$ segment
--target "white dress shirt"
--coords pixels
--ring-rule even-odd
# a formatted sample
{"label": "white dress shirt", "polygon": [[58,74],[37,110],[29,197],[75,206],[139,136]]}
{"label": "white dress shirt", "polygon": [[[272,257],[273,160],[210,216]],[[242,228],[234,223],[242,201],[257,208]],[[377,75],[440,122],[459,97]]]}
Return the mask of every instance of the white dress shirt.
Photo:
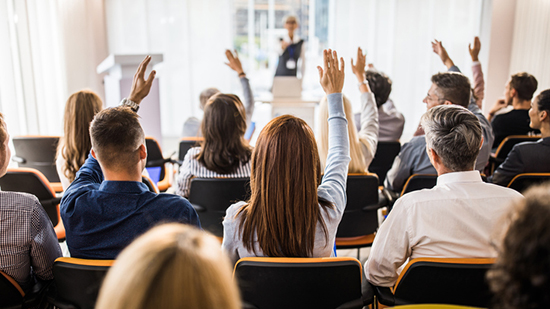
{"label": "white dress shirt", "polygon": [[483,182],[478,171],[448,173],[438,176],[436,187],[409,193],[398,199],[391,212],[377,233],[368,259],[365,265],[366,279],[377,286],[393,286],[398,278],[398,268],[408,260],[423,257],[468,258],[491,258],[497,256],[490,243],[494,232],[493,229],[510,209],[512,200],[522,198],[521,194],[511,189]]}

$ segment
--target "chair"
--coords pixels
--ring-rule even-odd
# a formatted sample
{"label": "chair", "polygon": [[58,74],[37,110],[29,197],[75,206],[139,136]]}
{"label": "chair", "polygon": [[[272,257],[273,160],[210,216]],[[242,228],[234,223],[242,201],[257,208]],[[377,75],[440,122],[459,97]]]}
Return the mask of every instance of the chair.
{"label": "chair", "polygon": [[403,188],[400,196],[403,196],[404,194],[423,189],[429,189],[434,187],[437,183],[437,175],[433,174],[414,174],[409,177]]}
{"label": "chair", "polygon": [[43,298],[50,282],[44,282],[38,281],[26,294],[17,282],[11,277],[2,271],[0,271],[0,309],[9,309],[32,308],[37,306]]}
{"label": "chair", "polygon": [[240,259],[235,266],[234,275],[240,287],[242,298],[245,304],[244,308],[259,308],[263,309],[280,308],[359,308],[372,303],[373,295],[362,295],[361,287],[362,269],[360,262],[353,258],[275,258],[257,257]]}
{"label": "chair", "polygon": [[210,232],[219,237],[223,237],[223,230],[222,221],[226,213],[226,209],[232,204],[238,201],[247,200],[250,195],[250,178],[194,178],[191,182],[188,200],[196,210],[200,220],[202,228]]}
{"label": "chair", "polygon": [[142,182],[148,187],[149,191],[159,194],[159,190],[152,180],[149,177],[142,175]]}
{"label": "chair", "polygon": [[178,160],[180,165],[184,160],[185,156],[190,148],[199,146],[202,141],[205,139],[201,137],[184,137],[180,139],[178,155]]}
{"label": "chair", "polygon": [[388,171],[390,170],[393,164],[395,157],[399,154],[401,147],[400,141],[379,141],[378,143],[376,152],[372,162],[368,168],[369,171],[378,175],[379,181],[379,185],[383,185],[385,179]]}
{"label": "chair", "polygon": [[370,246],[374,239],[374,234],[378,227],[377,209],[383,206],[378,204],[378,179],[377,174],[348,174],[346,193],[347,195],[347,204],[336,234],[336,249],[357,248],[359,253],[359,248]]}
{"label": "chair", "polygon": [[387,306],[430,303],[435,304],[447,304],[478,307],[488,307],[492,296],[485,280],[486,271],[493,265],[494,259],[429,258],[418,258],[410,261],[403,270],[394,287],[392,292],[389,287],[373,287],[378,302]]}
{"label": "chair", "polygon": [[[158,181],[156,184],[159,190],[162,192],[166,191],[170,186],[170,178],[168,174],[165,167],[166,163],[173,163],[172,159],[163,157],[161,148],[159,144],[155,138],[151,137],[146,137],[147,159],[146,166],[150,172],[152,170],[149,168],[159,168],[160,172],[159,173]],[[154,179],[157,177],[151,177]]]}
{"label": "chair", "polygon": [[510,182],[507,187],[511,188],[521,193],[530,187],[530,186],[539,184],[550,180],[550,173],[522,173],[524,174],[519,174],[514,177]]}
{"label": "chair", "polygon": [[25,168],[33,168],[39,170],[49,181],[56,192],[61,192],[63,191],[57,171],[55,163],[56,159],[57,147],[59,140],[59,136],[18,136],[13,138],[13,143],[15,151],[15,156],[12,157],[12,160],[18,163],[18,167]]}
{"label": "chair", "polygon": [[51,220],[58,239],[61,240],[65,238],[65,230],[60,217],[59,207],[60,199],[56,197],[56,193],[44,175],[40,171],[30,168],[9,168],[4,176],[0,180],[0,186],[3,191],[23,192],[35,195],[39,200],[42,206],[45,210]]}
{"label": "chair", "polygon": [[540,140],[541,136],[516,135],[512,135],[505,138],[500,144],[494,154],[491,155],[489,159],[489,165],[490,169],[489,172],[491,176],[501,163],[503,163],[514,146],[519,143],[529,141],[535,141]]}
{"label": "chair", "polygon": [[48,302],[61,309],[67,308],[93,309],[95,305],[102,282],[107,272],[115,260],[92,260],[62,257],[55,260],[53,268],[54,278],[54,283],[48,294]]}

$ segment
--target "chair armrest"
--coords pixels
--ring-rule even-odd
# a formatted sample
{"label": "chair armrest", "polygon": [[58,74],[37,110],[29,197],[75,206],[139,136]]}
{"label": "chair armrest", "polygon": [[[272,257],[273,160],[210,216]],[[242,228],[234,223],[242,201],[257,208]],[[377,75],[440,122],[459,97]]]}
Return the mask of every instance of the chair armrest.
{"label": "chair armrest", "polygon": [[399,197],[399,194],[386,188],[384,188],[381,192],[387,201],[386,206],[387,204],[388,210],[388,215],[396,201]]}
{"label": "chair armrest", "polygon": [[360,309],[366,306],[370,305],[374,303],[374,290],[372,285],[368,281],[363,278],[363,281],[361,294],[362,294],[360,299],[356,299],[345,303],[337,307],[337,309],[351,309],[355,308]]}
{"label": "chair armrest", "polygon": [[380,303],[387,306],[394,306],[395,304],[395,299],[394,295],[389,287],[387,287],[373,286],[374,292],[376,294],[377,300]]}
{"label": "chair armrest", "polygon": [[192,206],[195,210],[197,212],[205,212],[206,210],[205,208],[201,206],[196,204],[192,204]]}
{"label": "chair armrest", "polygon": [[12,162],[13,161],[17,163],[23,164],[26,163],[26,160],[23,158],[17,156],[13,156],[12,158]]}

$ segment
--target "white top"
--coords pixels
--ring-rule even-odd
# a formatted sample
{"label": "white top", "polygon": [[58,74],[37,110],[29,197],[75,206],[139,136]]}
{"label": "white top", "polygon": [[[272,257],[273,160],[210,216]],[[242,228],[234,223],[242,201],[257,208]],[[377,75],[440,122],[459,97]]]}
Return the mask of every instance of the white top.
{"label": "white top", "polygon": [[71,183],[67,177],[65,175],[62,169],[62,168],[65,164],[66,160],[64,159],[62,155],[58,155],[56,161],[56,168],[62,187],[64,192],[66,190]]}
{"label": "white top", "polygon": [[438,176],[436,187],[409,193],[398,199],[389,215],[377,233],[365,267],[366,279],[377,286],[393,286],[398,279],[398,269],[409,259],[424,257],[467,258],[495,258],[496,254],[491,245],[493,228],[497,226],[501,219],[511,208],[510,202],[514,199],[523,198],[521,194],[511,189],[483,182],[478,171],[448,173]]}
{"label": "white top", "polygon": [[176,194],[180,195],[184,197],[188,197],[189,193],[191,180],[196,177],[203,178],[241,178],[250,176],[250,159],[247,163],[240,162],[239,166],[233,173],[227,174],[219,174],[206,168],[205,166],[196,159],[197,154],[199,154],[201,147],[192,147],[187,153],[185,157],[176,180],[177,181]]}
{"label": "white top", "polygon": [[360,129],[358,132],[358,137],[361,143],[363,153],[366,166],[368,167],[372,161],[375,155],[377,147],[379,135],[379,117],[378,110],[375,99],[374,93],[370,92],[361,93],[361,100]]}
{"label": "white top", "polygon": [[[327,95],[329,114],[329,148],[326,167],[322,182],[318,187],[318,197],[332,203],[334,208],[325,208],[321,206],[321,214],[326,227],[328,241],[325,237],[321,225],[317,223],[312,257],[329,257],[334,256],[334,247],[337,229],[342,217],[346,204],[346,186],[348,165],[350,161],[349,152],[349,139],[347,131],[347,122],[343,108],[341,92]],[[257,255],[244,247],[239,229],[240,220],[236,216],[238,211],[246,202],[240,202],[232,205],[227,209],[225,218],[223,222],[224,232],[222,247],[229,255],[232,260],[236,261],[241,257],[265,256],[256,241],[255,245]]]}

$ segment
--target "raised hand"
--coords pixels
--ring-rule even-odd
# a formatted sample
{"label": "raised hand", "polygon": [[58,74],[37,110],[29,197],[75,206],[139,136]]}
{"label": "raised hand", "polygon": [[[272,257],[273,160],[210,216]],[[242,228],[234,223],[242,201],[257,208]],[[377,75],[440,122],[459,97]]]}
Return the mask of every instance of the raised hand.
{"label": "raised hand", "polygon": [[437,40],[433,40],[435,41],[431,43],[432,45],[433,52],[439,55],[443,63],[448,69],[453,66],[454,66],[454,63],[450,58],[446,50],[442,45],[442,42]]}
{"label": "raised hand", "polygon": [[491,109],[489,113],[490,118],[492,118],[496,113],[497,112],[502,109],[506,107],[507,105],[507,104],[504,99],[500,99],[498,100],[497,100]]}
{"label": "raised hand", "polygon": [[319,75],[320,79],[320,83],[323,89],[327,95],[334,93],[341,93],[343,88],[344,80],[344,62],[343,58],[340,58],[340,64],[338,60],[337,53],[338,52],[330,50],[323,50],[324,69],[318,66]]}
{"label": "raised hand", "polygon": [[365,79],[365,77],[366,54],[363,54],[362,50],[359,46],[357,52],[357,60],[355,64],[354,63],[353,58],[351,58],[351,65],[352,71],[360,82],[363,82]]}
{"label": "raised hand", "polygon": [[140,64],[134,76],[130,93],[128,99],[138,104],[149,94],[156,72],[154,69],[149,75],[147,80],[145,80],[145,72],[148,65],[151,60],[151,56],[146,56],[144,60]]}
{"label": "raised hand", "polygon": [[474,44],[472,49],[471,44],[468,45],[469,52],[473,61],[479,61],[478,56],[480,51],[481,45],[479,37],[476,36],[474,39]]}
{"label": "raised hand", "polygon": [[238,54],[236,50],[234,52],[234,56],[233,54],[228,48],[225,52],[225,54],[228,60],[227,64],[226,62],[225,64],[235,71],[240,75],[244,73],[242,67],[242,65],[238,57]]}

